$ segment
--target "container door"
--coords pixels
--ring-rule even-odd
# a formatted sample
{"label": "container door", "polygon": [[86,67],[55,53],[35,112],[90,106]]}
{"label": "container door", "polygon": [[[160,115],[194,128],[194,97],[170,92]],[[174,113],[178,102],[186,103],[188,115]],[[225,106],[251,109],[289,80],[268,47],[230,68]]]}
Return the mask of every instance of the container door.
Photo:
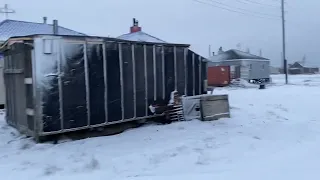
{"label": "container door", "polygon": [[241,75],[240,78],[243,79],[248,79],[249,77],[250,69],[252,65],[251,66],[249,65],[247,66],[241,66],[241,70],[240,68],[241,73],[240,71]]}
{"label": "container door", "polygon": [[24,67],[24,63],[25,53],[28,50],[25,50],[25,45],[21,43],[22,44],[18,43],[14,45],[13,44],[14,48],[10,51],[5,53],[4,74],[5,86],[7,98],[6,99],[6,108],[7,110],[6,119],[8,123],[16,127],[20,131],[25,131],[28,129],[28,125],[26,111],[26,95]]}

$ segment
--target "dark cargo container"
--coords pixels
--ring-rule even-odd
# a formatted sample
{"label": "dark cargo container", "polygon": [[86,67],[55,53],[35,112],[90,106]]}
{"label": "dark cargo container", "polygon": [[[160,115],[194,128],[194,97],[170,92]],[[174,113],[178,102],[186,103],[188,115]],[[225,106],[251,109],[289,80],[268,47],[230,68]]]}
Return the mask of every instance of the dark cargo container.
{"label": "dark cargo container", "polygon": [[149,105],[157,101],[168,102],[172,91],[177,91],[182,95],[198,95],[206,92],[205,86],[206,78],[206,60],[188,49],[189,45],[173,44],[157,44],[125,41],[117,39],[96,37],[39,35],[33,36],[13,38],[8,40],[7,45],[3,50],[5,57],[4,73],[7,96],[7,122],[22,132],[32,136],[37,137],[96,127],[154,117],[155,115],[149,111]]}

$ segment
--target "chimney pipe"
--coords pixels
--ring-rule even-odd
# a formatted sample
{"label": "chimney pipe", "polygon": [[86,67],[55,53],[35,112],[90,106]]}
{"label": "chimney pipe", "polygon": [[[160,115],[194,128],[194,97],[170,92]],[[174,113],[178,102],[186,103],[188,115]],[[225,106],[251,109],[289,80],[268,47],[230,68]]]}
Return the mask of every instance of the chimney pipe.
{"label": "chimney pipe", "polygon": [[58,33],[58,21],[57,20],[53,20],[53,33],[54,35],[58,35],[59,31]]}
{"label": "chimney pipe", "polygon": [[43,17],[43,23],[46,24],[47,24],[47,17]]}
{"label": "chimney pipe", "polygon": [[133,33],[141,31],[141,29],[143,28],[139,27],[138,22],[134,17],[133,20],[133,24],[130,28],[130,33]]}
{"label": "chimney pipe", "polygon": [[218,54],[220,54],[224,52],[221,46],[218,51]]}

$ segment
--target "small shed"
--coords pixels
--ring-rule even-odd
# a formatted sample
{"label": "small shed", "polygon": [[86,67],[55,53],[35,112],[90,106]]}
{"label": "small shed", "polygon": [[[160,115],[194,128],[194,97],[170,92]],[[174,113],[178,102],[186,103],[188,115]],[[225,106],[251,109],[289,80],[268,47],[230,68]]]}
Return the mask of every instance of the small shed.
{"label": "small shed", "polygon": [[227,51],[223,51],[221,46],[218,53],[218,54],[212,56],[208,58],[210,62],[208,63],[208,67],[213,66],[226,66],[224,65],[230,66],[231,77],[236,78],[240,78],[246,80],[250,83],[257,84],[267,83],[270,82],[270,60],[266,58],[258,56],[245,52],[238,50],[232,49]]}

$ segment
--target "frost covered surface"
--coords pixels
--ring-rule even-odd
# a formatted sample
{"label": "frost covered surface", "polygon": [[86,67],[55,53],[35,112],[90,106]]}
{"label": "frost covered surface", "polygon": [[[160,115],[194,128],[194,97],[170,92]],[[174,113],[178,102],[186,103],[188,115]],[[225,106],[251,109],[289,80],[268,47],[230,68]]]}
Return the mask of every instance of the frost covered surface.
{"label": "frost covered surface", "polygon": [[[211,122],[190,121],[158,126],[147,126],[127,131],[119,135],[82,140],[57,144],[34,144],[31,140],[21,137],[11,128],[7,126],[2,118],[0,122],[0,172],[5,180],[36,179],[79,180],[98,179],[167,180],[193,180],[204,179],[208,180],[217,179],[225,180],[244,179],[260,180],[281,179],[316,179],[320,178],[318,171],[320,145],[320,132],[319,109],[317,100],[320,95],[320,76],[290,76],[290,81],[293,85],[281,85],[284,81],[283,75],[273,76],[273,81],[279,83],[264,90],[253,88],[227,88],[215,89],[214,94],[229,94],[232,118]],[[308,81],[308,86],[304,83]]]}
{"label": "frost covered surface", "polygon": [[137,32],[136,32],[122,35],[116,38],[120,39],[132,41],[148,42],[161,43],[166,43],[166,42],[158,38],[141,31]]}

